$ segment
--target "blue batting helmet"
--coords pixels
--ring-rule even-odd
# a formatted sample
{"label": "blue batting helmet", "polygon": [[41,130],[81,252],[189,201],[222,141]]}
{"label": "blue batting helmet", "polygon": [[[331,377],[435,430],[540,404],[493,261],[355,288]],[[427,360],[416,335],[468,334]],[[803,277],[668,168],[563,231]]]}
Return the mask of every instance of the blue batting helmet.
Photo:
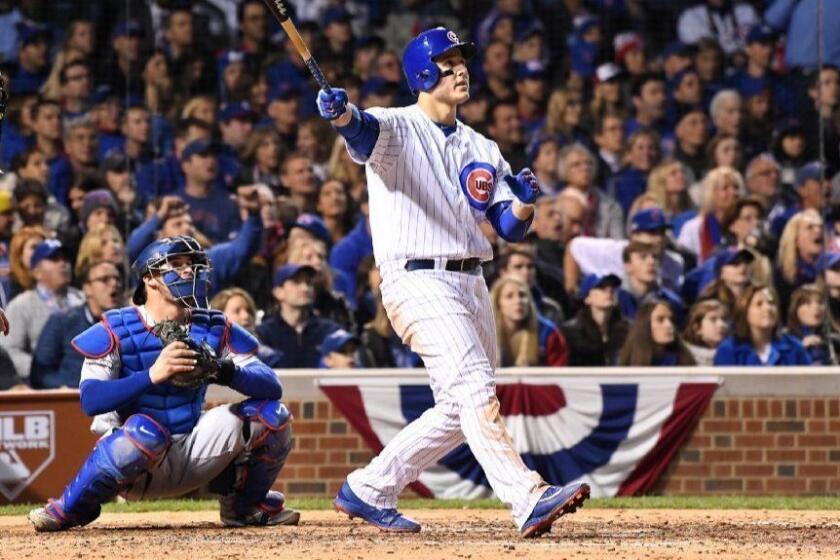
{"label": "blue batting helmet", "polygon": [[415,96],[421,91],[428,91],[434,88],[441,77],[441,71],[435,63],[435,59],[453,49],[459,49],[467,61],[474,56],[477,50],[474,44],[470,42],[462,42],[453,31],[438,27],[423,32],[413,39],[406,48],[403,55],[403,68],[410,89]]}
{"label": "blue batting helmet", "polygon": [[[142,280],[146,274],[160,275],[173,297],[187,308],[209,308],[208,298],[211,265],[207,254],[194,238],[187,236],[173,236],[154,241],[141,251],[132,266],[132,271],[140,281],[133,295],[132,301],[139,305],[146,301],[145,285]],[[192,275],[184,278],[181,271],[175,269],[169,259],[179,256],[190,257]]]}

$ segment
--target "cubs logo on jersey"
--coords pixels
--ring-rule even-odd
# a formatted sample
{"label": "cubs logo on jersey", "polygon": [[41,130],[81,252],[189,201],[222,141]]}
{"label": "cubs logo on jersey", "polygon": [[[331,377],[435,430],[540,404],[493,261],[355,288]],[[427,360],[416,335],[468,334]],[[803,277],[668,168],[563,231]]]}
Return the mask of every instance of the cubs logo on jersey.
{"label": "cubs logo on jersey", "polygon": [[462,170],[459,177],[462,190],[466,196],[470,205],[477,210],[482,211],[486,210],[491,199],[495,182],[496,170],[492,165],[482,162],[474,162],[465,166]]}

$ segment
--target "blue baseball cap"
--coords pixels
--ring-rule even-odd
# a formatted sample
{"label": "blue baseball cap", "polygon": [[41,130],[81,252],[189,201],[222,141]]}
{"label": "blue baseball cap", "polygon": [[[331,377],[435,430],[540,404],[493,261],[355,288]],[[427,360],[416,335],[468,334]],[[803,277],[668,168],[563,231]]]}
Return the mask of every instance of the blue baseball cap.
{"label": "blue baseball cap", "polygon": [[333,352],[341,352],[348,343],[353,342],[360,345],[360,339],[351,333],[344,329],[338,329],[327,336],[323,341],[320,347],[320,349],[322,356],[326,356]]}
{"label": "blue baseball cap", "polygon": [[664,212],[659,208],[647,208],[639,211],[632,216],[630,227],[630,233],[634,233],[640,231],[653,231],[671,228],[672,226]]}
{"label": "blue baseball cap", "polygon": [[279,268],[275,273],[273,280],[273,287],[281,287],[285,282],[302,273],[308,274],[310,278],[315,276],[316,271],[312,266],[296,264],[288,264]]}
{"label": "blue baseball cap", "polygon": [[269,102],[278,101],[284,101],[293,99],[297,99],[300,93],[296,87],[288,83],[277,83],[269,92],[268,98]]}
{"label": "blue baseball cap", "polygon": [[98,105],[110,99],[116,99],[117,96],[111,87],[108,85],[103,84],[96,87],[94,91],[91,96],[91,105]]}
{"label": "blue baseball cap", "polygon": [[332,245],[332,238],[330,233],[323,220],[317,215],[309,213],[302,213],[290,227],[290,229],[297,227],[305,230],[315,237],[324,242],[328,245]]}
{"label": "blue baseball cap", "polygon": [[59,256],[67,259],[67,254],[66,250],[60,241],[56,239],[48,239],[43,241],[36,246],[30,259],[30,270],[34,270],[39,263],[45,259],[54,259]]}
{"label": "blue baseball cap", "polygon": [[834,269],[840,262],[840,251],[829,251],[821,254],[816,263],[816,266],[818,273],[822,273],[829,269]]}
{"label": "blue baseball cap", "polygon": [[581,301],[586,299],[591,290],[595,288],[601,288],[609,286],[615,288],[621,286],[622,282],[620,278],[614,274],[601,275],[593,274],[588,274],[582,279],[578,292],[578,296]]}
{"label": "blue baseball cap", "polygon": [[760,23],[753,26],[749,31],[746,38],[746,43],[748,44],[756,42],[761,43],[773,43],[776,38],[776,33],[772,28],[765,24]]}
{"label": "blue baseball cap", "polygon": [[527,79],[540,80],[545,80],[547,77],[547,70],[542,62],[538,60],[531,60],[519,65],[518,66],[516,72],[516,81]]}
{"label": "blue baseball cap", "polygon": [[729,248],[720,253],[715,257],[714,268],[715,276],[719,276],[724,266],[745,263],[752,263],[755,259],[754,255],[748,250],[744,248],[740,249],[733,248]]}
{"label": "blue baseball cap", "polygon": [[237,63],[244,63],[245,53],[241,51],[233,49],[223,50],[216,58],[217,68],[219,75],[223,74],[225,70],[229,65]]}
{"label": "blue baseball cap", "polygon": [[391,93],[396,94],[398,90],[398,86],[378,76],[374,76],[364,81],[361,88],[360,94],[362,98],[364,98],[370,95],[386,95]]}
{"label": "blue baseball cap", "polygon": [[543,36],[545,31],[543,25],[536,21],[535,21],[517,33],[515,40],[517,42],[523,42],[535,36]]}
{"label": "blue baseball cap", "polygon": [[245,101],[233,101],[235,102],[223,103],[220,108],[220,120],[223,122],[227,122],[235,119],[244,120],[253,120],[256,118],[256,114],[249,103]]}
{"label": "blue baseball cap", "polygon": [[145,37],[145,31],[139,21],[132,19],[119,22],[114,30],[113,35],[114,38],[122,36]]}
{"label": "blue baseball cap", "polygon": [[750,76],[745,76],[746,79],[742,80],[739,92],[744,99],[747,100],[753,97],[757,96],[766,91],[769,91],[771,86],[768,80],[764,77],[758,78],[754,78]]}
{"label": "blue baseball cap", "polygon": [[549,142],[553,142],[557,143],[557,139],[556,135],[546,134],[536,135],[526,147],[526,154],[529,164],[532,164],[538,155],[540,150],[543,145]]}
{"label": "blue baseball cap", "polygon": [[688,66],[675,73],[668,82],[668,89],[673,91],[679,87],[683,79],[687,76],[692,74],[699,77],[697,70],[692,66]]}
{"label": "blue baseball cap", "polygon": [[665,60],[671,56],[681,56],[685,57],[689,56],[691,48],[690,46],[680,41],[675,41],[666,46],[661,59]]}
{"label": "blue baseball cap", "polygon": [[183,150],[180,159],[181,163],[188,161],[193,155],[216,155],[218,151],[217,147],[211,142],[200,138],[189,143]]}
{"label": "blue baseball cap", "polygon": [[19,42],[24,46],[41,40],[48,41],[52,38],[52,31],[48,26],[32,22],[17,22],[16,27]]}
{"label": "blue baseball cap", "polygon": [[581,37],[587,33],[592,28],[600,25],[600,21],[596,16],[590,15],[585,15],[574,18],[574,34]]}
{"label": "blue baseball cap", "polygon": [[325,27],[335,22],[342,23],[349,23],[353,18],[351,14],[346,9],[337,6],[329,9],[324,13],[322,25]]}
{"label": "blue baseball cap", "polygon": [[823,164],[818,161],[812,161],[799,168],[796,173],[795,184],[797,188],[803,186],[807,181],[812,180],[821,181],[823,177],[827,177],[828,175]]}

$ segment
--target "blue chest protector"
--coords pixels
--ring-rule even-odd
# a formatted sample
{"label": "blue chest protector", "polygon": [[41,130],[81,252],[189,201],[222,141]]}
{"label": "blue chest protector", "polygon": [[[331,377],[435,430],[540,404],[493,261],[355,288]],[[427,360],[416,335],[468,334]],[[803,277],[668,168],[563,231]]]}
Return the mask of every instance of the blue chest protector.
{"label": "blue chest protector", "polygon": [[[121,364],[120,378],[147,373],[162,350],[162,344],[143,320],[137,308],[127,307],[106,312],[102,322],[92,327],[74,339],[74,347],[88,358],[102,357],[111,352],[116,344],[119,349]],[[192,389],[178,388],[168,382],[152,386],[132,402],[116,410],[123,419],[138,413],[147,415],[169,430],[171,434],[187,433],[191,431],[199,419],[204,401],[206,385]],[[190,337],[200,343],[206,341],[220,356],[224,346],[228,341],[229,327],[222,311],[193,309],[190,313]]]}

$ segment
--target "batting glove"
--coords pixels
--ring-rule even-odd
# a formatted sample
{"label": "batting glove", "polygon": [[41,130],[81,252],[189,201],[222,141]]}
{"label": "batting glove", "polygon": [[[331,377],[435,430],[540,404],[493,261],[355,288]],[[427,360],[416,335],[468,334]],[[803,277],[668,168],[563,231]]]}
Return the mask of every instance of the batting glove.
{"label": "batting glove", "polygon": [[513,193],[519,201],[525,204],[533,204],[541,193],[540,187],[537,178],[529,168],[523,168],[515,177],[509,175],[505,178]]}
{"label": "batting glove", "polygon": [[348,97],[346,90],[338,88],[333,88],[329,94],[321,88],[317,96],[317,104],[320,115],[324,118],[331,121],[341,117],[347,109]]}

